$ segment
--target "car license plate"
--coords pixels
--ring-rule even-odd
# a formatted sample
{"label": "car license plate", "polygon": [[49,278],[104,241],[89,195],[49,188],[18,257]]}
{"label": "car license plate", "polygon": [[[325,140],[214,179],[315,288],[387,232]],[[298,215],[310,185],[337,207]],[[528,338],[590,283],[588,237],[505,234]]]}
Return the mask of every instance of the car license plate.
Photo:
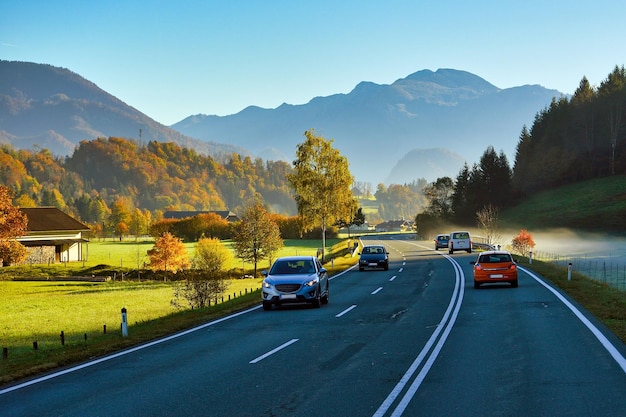
{"label": "car license plate", "polygon": [[503,278],[503,274],[493,274],[489,276],[491,277],[490,278],[496,279],[499,278]]}
{"label": "car license plate", "polygon": [[377,266],[377,263],[369,263],[368,266],[373,267]]}
{"label": "car license plate", "polygon": [[282,299],[296,299],[296,295],[294,294],[283,294],[279,297]]}

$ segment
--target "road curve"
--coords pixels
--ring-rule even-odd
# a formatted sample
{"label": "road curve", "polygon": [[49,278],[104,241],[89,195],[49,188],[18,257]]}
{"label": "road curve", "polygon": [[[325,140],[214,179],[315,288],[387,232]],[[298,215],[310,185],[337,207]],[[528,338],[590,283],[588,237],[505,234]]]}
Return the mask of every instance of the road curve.
{"label": "road curve", "polygon": [[306,306],[289,306],[266,312],[257,307],[154,342],[55,373],[0,389],[1,416],[126,416],[130,415],[175,416],[436,416],[549,416],[558,415],[579,416],[622,415],[626,407],[625,345],[569,299],[530,270],[522,267],[517,289],[503,285],[474,290],[469,262],[475,255],[435,252],[428,242],[417,242],[399,234],[375,242],[385,244],[391,252],[389,271],[348,271],[332,279],[330,303],[317,309]]}

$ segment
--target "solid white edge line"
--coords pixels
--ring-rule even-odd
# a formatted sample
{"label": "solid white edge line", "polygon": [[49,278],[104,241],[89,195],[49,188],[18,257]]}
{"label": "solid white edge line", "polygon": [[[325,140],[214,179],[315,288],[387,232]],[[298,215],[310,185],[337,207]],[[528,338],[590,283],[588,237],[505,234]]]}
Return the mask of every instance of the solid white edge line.
{"label": "solid white edge line", "polygon": [[300,339],[291,339],[291,340],[266,353],[249,362],[251,364],[255,364],[281,350],[298,341]]}
{"label": "solid white edge line", "polygon": [[357,307],[357,305],[353,305],[341,312],[334,316],[337,318],[341,317],[342,316],[352,310]]}
{"label": "solid white edge line", "polygon": [[109,355],[75,366],[59,371],[31,380],[0,390],[0,395],[10,392],[51,379],[73,372],[113,359],[153,346],[157,345],[214,325],[250,312],[260,308],[260,305],[216,320],[215,320],[193,328],[156,340],[125,350]]}
{"label": "solid white edge line", "polygon": [[519,267],[519,269],[525,272],[550,291],[573,312],[576,317],[587,327],[619,365],[626,374],[626,360],[622,354],[617,349],[595,325],[589,321],[589,319],[559,292],[533,273],[525,268]]}

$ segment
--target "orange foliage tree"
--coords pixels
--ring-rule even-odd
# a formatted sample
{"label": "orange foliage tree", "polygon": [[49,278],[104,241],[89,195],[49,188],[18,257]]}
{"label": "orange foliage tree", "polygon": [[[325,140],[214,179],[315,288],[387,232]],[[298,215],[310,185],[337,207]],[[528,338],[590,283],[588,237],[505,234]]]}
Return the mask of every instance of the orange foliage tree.
{"label": "orange foliage tree", "polygon": [[147,251],[150,261],[150,269],[153,271],[162,271],[175,273],[190,267],[186,249],[182,241],[168,232],[166,232],[156,240],[153,248]]}
{"label": "orange foliage tree", "polygon": [[3,265],[22,262],[27,256],[27,250],[22,244],[15,240],[15,238],[24,235],[27,229],[28,223],[27,217],[15,206],[12,203],[12,192],[7,186],[0,186],[0,259]]}
{"label": "orange foliage tree", "polygon": [[531,234],[525,229],[521,229],[517,236],[516,235],[512,241],[512,246],[513,250],[519,253],[524,256],[528,256],[530,251],[535,247],[535,243],[533,239]]}

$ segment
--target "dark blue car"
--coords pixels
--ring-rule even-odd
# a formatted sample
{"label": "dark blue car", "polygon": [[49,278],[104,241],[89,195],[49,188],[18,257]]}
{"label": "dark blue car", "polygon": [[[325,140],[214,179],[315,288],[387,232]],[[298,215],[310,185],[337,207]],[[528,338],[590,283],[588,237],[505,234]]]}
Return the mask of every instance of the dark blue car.
{"label": "dark blue car", "polygon": [[359,271],[363,271],[367,268],[381,268],[387,271],[389,267],[388,260],[388,253],[385,247],[381,245],[369,245],[363,247],[361,252],[358,254],[360,255],[359,262]]}

